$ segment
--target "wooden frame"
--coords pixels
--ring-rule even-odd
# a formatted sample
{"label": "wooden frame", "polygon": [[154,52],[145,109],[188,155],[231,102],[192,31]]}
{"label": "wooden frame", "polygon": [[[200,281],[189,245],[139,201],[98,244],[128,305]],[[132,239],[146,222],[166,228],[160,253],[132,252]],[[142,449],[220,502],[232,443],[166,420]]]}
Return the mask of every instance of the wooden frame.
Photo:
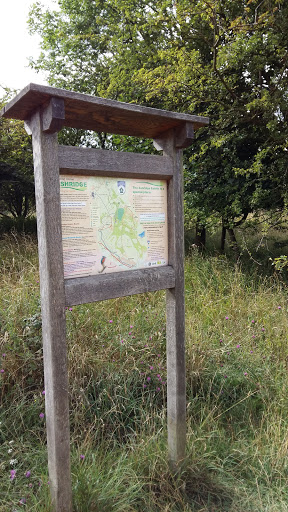
{"label": "wooden frame", "polygon": [[[33,146],[40,272],[40,282],[42,317],[46,415],[49,475],[52,500],[55,512],[72,512],[72,501],[70,467],[69,409],[66,339],[65,334],[65,306],[90,302],[150,291],[166,289],[167,357],[167,397],[168,455],[172,470],[176,471],[185,456],[186,409],[185,388],[185,325],[184,292],[183,195],[182,148],[191,145],[195,130],[208,124],[209,120],[205,118],[122,103],[31,83],[1,110],[1,116],[25,120],[28,133],[32,134]],[[168,183],[168,266],[164,267],[69,279],[64,281],[59,178],[60,174],[98,175],[158,179],[165,179]],[[57,133],[63,126],[67,126],[105,132],[152,138],[157,149],[163,151],[163,156],[147,155],[58,146]]]}

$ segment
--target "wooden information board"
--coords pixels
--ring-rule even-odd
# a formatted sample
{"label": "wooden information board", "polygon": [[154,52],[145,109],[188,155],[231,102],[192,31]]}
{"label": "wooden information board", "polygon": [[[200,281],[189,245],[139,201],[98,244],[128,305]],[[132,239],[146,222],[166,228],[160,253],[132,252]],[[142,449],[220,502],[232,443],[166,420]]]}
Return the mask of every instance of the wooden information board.
{"label": "wooden information board", "polygon": [[[32,136],[34,164],[40,276],[45,395],[49,476],[52,501],[55,512],[72,512],[68,385],[65,307],[73,305],[157,290],[166,289],[167,389],[168,453],[173,472],[185,456],[186,432],[184,272],[182,149],[192,144],[194,131],[210,122],[207,118],[143,107],[34,84],[30,84],[1,110],[1,116],[24,120],[28,131]],[[162,156],[115,152],[58,145],[57,133],[63,126],[154,139],[155,148],[164,152]],[[119,196],[125,195],[120,187],[139,186],[145,182],[163,188],[159,209],[146,211],[144,198],[132,200],[133,229],[126,208],[128,201],[116,202],[106,218],[92,196],[93,188],[99,177],[103,193],[103,177],[110,181],[109,190],[119,186]],[[77,222],[83,238],[80,243],[81,258],[76,243],[68,244],[66,235],[76,237],[77,228],[71,233],[71,226],[65,217],[65,207],[75,215],[75,207],[67,203],[87,203],[82,197],[73,199],[61,192],[61,181],[86,183],[91,194],[90,213],[81,205],[82,223]],[[129,231],[131,251],[121,256],[117,251],[117,231],[126,214],[125,226]],[[89,228],[98,242],[95,248],[92,243],[90,259],[83,249],[89,245],[88,232],[84,233],[88,215],[90,224]],[[158,233],[152,241],[151,219],[155,224]],[[111,214],[118,223],[111,227]],[[78,251],[73,263],[72,249]],[[118,256],[118,264],[108,272]],[[159,232],[165,230],[161,243]],[[104,243],[99,252],[99,242]]]}

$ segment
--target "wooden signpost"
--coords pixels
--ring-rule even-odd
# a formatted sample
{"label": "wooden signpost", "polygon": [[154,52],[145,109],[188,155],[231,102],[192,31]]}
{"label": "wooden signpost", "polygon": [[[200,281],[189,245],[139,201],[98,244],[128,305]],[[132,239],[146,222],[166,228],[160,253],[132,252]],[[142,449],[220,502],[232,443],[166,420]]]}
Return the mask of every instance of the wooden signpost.
{"label": "wooden signpost", "polygon": [[[80,304],[157,290],[166,289],[167,359],[167,396],[168,452],[171,466],[174,471],[185,456],[186,430],[185,371],[185,348],[184,273],[182,149],[192,144],[194,130],[208,124],[208,118],[159,110],[100,98],[35,84],[30,84],[0,111],[3,117],[25,120],[27,132],[32,134],[34,164],[40,274],[45,392],[49,477],[53,505],[56,512],[72,512],[72,501],[70,467],[70,442],[65,307]],[[71,174],[81,177],[92,176],[117,177],[122,180],[133,178],[167,181],[168,243],[168,264],[162,266],[64,279],[63,251],[59,176]],[[163,156],[126,153],[58,145],[57,132],[64,126],[115,134],[120,134],[154,139],[155,149],[163,151]]]}

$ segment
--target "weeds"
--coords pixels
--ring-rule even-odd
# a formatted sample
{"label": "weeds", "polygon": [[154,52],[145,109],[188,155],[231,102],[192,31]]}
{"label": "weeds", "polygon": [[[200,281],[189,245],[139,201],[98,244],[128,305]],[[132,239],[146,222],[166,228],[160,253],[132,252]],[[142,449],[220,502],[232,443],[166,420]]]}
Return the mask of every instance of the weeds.
{"label": "weeds", "polygon": [[[165,293],[161,292],[78,306],[66,310],[69,362],[72,477],[74,512],[138,511],[157,512],[255,512],[287,512],[288,472],[287,455],[288,400],[287,395],[288,327],[287,288],[278,278],[255,275],[231,264],[223,256],[204,258],[196,253],[186,260],[187,422],[187,456],[181,471],[174,477],[170,474],[167,462],[166,430]],[[0,441],[1,499],[0,512],[17,512],[24,509],[37,512],[50,512],[49,484],[47,465],[41,337],[41,321],[36,244],[34,238],[14,236],[1,241],[0,346]]]}

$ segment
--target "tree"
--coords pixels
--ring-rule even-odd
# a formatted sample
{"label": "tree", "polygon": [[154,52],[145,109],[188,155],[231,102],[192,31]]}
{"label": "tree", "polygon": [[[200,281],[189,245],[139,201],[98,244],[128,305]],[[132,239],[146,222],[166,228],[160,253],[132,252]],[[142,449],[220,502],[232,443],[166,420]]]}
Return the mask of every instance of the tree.
{"label": "tree", "polygon": [[[31,139],[26,133],[22,122],[14,120],[9,120],[2,117],[0,120],[0,215],[5,216],[11,215],[15,218],[20,217],[24,218],[34,211],[35,203],[33,173],[33,165],[32,144]],[[0,102],[4,105],[7,101],[7,97]]]}
{"label": "tree", "polygon": [[47,70],[50,84],[125,101],[146,103],[151,106],[211,116],[210,126],[197,132],[195,143],[185,154],[187,204],[191,212],[204,227],[208,217],[222,219],[224,230],[233,228],[247,218],[248,214],[264,209],[272,210],[285,208],[287,201],[287,72],[288,7],[286,2],[273,0],[233,2],[229,0],[182,0],[175,2],[168,0],[81,0],[59,0],[60,12],[44,11],[36,3],[30,14],[30,29],[42,36],[42,53],[38,61],[31,64],[36,68]]}

